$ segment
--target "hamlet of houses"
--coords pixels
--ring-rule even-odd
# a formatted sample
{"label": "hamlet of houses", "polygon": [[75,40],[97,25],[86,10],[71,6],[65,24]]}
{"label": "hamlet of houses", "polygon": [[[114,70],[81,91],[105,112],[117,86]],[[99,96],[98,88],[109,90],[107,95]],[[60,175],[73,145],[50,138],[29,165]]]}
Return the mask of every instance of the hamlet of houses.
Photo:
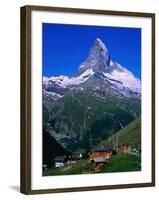
{"label": "hamlet of houses", "polygon": [[[95,147],[91,149],[88,153],[88,163],[91,163],[92,169],[95,168],[101,164],[107,163],[107,160],[113,155],[117,154],[117,152],[129,153],[131,151],[131,147],[127,144],[124,144],[119,146],[115,148],[114,148],[111,146],[107,146]],[[53,161],[55,169],[56,168],[62,168],[66,165],[72,165],[76,163],[81,159],[84,157],[82,156],[86,153],[82,150],[78,150],[80,151],[75,151],[75,152],[68,156],[64,155],[62,155],[55,157]],[[45,171],[47,168],[46,164],[43,168]]]}

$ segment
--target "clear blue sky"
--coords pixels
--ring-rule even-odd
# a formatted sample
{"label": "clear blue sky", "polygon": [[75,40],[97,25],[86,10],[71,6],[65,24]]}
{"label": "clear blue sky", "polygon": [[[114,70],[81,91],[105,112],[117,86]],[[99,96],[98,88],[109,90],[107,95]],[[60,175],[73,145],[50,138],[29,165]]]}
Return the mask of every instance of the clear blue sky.
{"label": "clear blue sky", "polygon": [[43,23],[43,30],[43,76],[47,76],[64,75],[70,76],[75,75],[79,66],[87,57],[90,49],[94,42],[95,38],[100,38],[106,45],[112,59],[116,61],[125,67],[132,72],[139,78],[141,78],[141,29],[137,28],[131,28],[109,27],[90,26],[74,25],[50,24]]}

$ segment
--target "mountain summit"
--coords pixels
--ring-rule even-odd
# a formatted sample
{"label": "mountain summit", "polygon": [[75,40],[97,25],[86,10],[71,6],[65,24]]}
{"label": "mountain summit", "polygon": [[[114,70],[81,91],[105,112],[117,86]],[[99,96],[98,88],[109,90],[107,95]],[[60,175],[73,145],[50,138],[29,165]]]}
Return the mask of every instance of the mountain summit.
{"label": "mountain summit", "polygon": [[126,89],[133,92],[140,93],[141,88],[140,87],[140,80],[134,76],[131,72],[116,62],[112,60],[110,56],[107,48],[103,42],[98,38],[97,37],[91,49],[87,58],[79,67],[78,73],[81,74],[85,72],[86,70],[91,69],[95,73],[100,73],[103,78],[110,83],[115,85],[121,89]]}
{"label": "mountain summit", "polygon": [[81,74],[87,69],[88,69],[92,68],[94,72],[100,72],[98,71],[105,72],[106,72],[108,67],[110,63],[110,57],[107,49],[104,43],[98,38],[96,38],[92,47],[90,50],[89,54],[86,60],[80,65],[78,73]]}

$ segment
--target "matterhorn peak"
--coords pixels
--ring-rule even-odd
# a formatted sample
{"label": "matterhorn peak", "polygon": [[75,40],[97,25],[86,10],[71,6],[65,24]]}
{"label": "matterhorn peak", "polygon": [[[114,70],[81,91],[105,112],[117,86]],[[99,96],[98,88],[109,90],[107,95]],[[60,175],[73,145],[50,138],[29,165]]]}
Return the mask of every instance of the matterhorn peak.
{"label": "matterhorn peak", "polygon": [[105,45],[100,38],[96,38],[91,48],[90,49],[87,59],[80,65],[78,73],[80,74],[87,70],[88,69],[93,68],[91,69],[95,72],[102,72],[100,71],[106,72],[107,68],[108,64],[109,66],[110,58],[109,53]]}
{"label": "matterhorn peak", "polygon": [[94,44],[94,45],[99,47],[101,49],[106,52],[108,52],[108,51],[105,45],[100,38],[96,38]]}

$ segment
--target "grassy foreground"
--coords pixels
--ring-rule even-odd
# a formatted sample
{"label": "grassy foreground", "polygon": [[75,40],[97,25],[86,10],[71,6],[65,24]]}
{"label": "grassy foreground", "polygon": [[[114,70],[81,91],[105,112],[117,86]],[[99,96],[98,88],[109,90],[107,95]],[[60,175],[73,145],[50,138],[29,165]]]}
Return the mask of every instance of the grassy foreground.
{"label": "grassy foreground", "polygon": [[87,160],[82,159],[78,161],[77,162],[77,163],[70,165],[66,165],[65,167],[61,168],[52,168],[45,172],[43,172],[44,177],[45,176],[60,175],[66,175],[81,174],[90,170],[90,165]]}
{"label": "grassy foreground", "polygon": [[[140,159],[135,155],[128,154],[122,153],[118,153],[117,155],[113,155],[112,157],[107,160],[107,164],[105,164],[101,167],[99,172],[98,173],[118,172],[140,171],[141,169],[140,163]],[[52,168],[45,172],[43,172],[43,176],[65,175],[86,174],[93,173],[95,172],[93,171],[91,171],[91,167],[87,160],[81,159],[83,160],[80,160],[76,163],[72,165],[66,165],[65,167],[61,168]]]}
{"label": "grassy foreground", "polygon": [[129,124],[125,127],[120,130],[107,139],[102,141],[101,144],[104,145],[110,145],[115,146],[113,145],[117,143],[117,137],[118,139],[118,145],[127,144],[133,148],[141,148],[141,118],[138,118]]}
{"label": "grassy foreground", "polygon": [[136,171],[140,171],[141,169],[140,161],[139,157],[138,157],[135,155],[128,154],[122,153],[118,153],[118,155],[115,155],[111,157],[108,161],[108,163],[101,168],[101,172],[103,173],[110,172],[123,172]]}

